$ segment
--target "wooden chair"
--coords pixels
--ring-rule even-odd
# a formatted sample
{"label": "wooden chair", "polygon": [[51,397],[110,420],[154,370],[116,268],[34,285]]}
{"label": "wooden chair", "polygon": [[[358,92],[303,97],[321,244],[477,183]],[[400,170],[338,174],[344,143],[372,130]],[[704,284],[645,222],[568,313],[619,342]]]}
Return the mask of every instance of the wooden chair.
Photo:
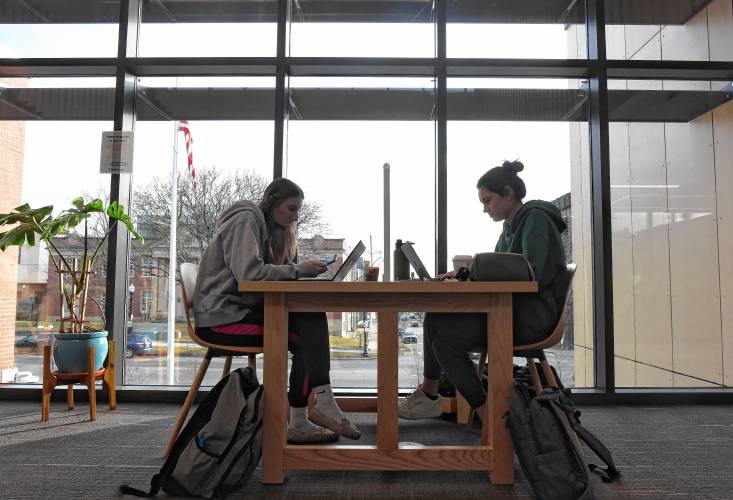
{"label": "wooden chair", "polygon": [[213,357],[225,357],[222,378],[230,372],[233,356],[248,355],[248,366],[254,370],[256,366],[256,355],[263,352],[263,347],[245,347],[214,344],[206,341],[197,336],[190,312],[193,302],[193,293],[198,271],[198,265],[189,263],[182,263],[178,274],[181,287],[181,294],[188,335],[195,343],[208,349],[193,381],[168,441],[164,456],[168,456],[179,433],[187,417],[189,411],[196,397],[201,384]]}
{"label": "wooden chair", "polygon": [[[537,394],[542,393],[542,386],[534,359],[539,359],[548,387],[558,388],[558,383],[545,356],[544,349],[555,345],[561,341],[564,331],[566,319],[566,311],[572,283],[576,270],[576,264],[572,263],[566,266],[566,271],[562,277],[565,299],[560,316],[553,330],[547,338],[537,343],[513,346],[513,356],[526,358],[527,365]],[[487,357],[485,352],[480,355],[479,362],[477,367],[479,378],[483,377],[483,372]],[[474,410],[470,409],[468,415],[467,428],[471,428],[473,423]]]}
{"label": "wooden chair", "polygon": [[51,396],[55,386],[67,384],[67,409],[72,410],[74,406],[73,384],[78,383],[86,385],[89,393],[89,401],[90,421],[96,421],[96,380],[101,379],[108,392],[108,401],[110,410],[116,410],[115,373],[115,341],[109,341],[107,357],[101,369],[94,371],[94,365],[95,355],[93,346],[88,346],[88,364],[90,368],[87,372],[71,373],[54,372],[51,368],[51,346],[44,346],[43,359],[42,422],[49,421]]}

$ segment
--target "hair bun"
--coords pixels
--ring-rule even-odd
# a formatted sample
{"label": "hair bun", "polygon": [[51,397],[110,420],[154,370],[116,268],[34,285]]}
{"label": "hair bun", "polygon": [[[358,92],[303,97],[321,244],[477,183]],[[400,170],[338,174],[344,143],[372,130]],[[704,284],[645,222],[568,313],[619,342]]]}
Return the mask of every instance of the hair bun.
{"label": "hair bun", "polygon": [[516,174],[516,173],[521,172],[524,168],[524,167],[523,163],[517,160],[513,161],[504,161],[502,165],[503,168],[512,172]]}

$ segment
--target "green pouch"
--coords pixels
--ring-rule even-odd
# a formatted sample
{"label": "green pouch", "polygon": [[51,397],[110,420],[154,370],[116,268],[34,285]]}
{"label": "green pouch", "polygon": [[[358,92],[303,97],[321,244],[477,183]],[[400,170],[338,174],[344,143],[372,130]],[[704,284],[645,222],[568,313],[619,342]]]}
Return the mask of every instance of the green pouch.
{"label": "green pouch", "polygon": [[535,281],[533,269],[524,255],[515,253],[497,252],[478,253],[473,257],[471,269],[471,273],[469,277],[470,281]]}

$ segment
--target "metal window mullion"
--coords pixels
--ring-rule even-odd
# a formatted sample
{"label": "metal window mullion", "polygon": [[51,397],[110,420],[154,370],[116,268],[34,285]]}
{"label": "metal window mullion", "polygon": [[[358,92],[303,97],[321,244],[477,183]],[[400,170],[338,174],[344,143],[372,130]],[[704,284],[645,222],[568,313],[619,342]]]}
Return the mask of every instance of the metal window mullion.
{"label": "metal window mullion", "polygon": [[289,98],[288,69],[289,42],[290,0],[278,0],[277,27],[276,70],[275,100],[274,107],[274,143],[273,166],[273,179],[282,178],[285,166],[286,130],[286,124],[288,117],[289,107],[288,102]]}
{"label": "metal window mullion", "polygon": [[587,20],[588,58],[593,67],[589,83],[589,103],[590,107],[589,128],[591,182],[592,246],[593,255],[592,274],[593,278],[594,334],[594,358],[595,384],[597,388],[605,390],[606,395],[615,393],[612,251],[610,187],[609,115],[608,110],[608,77],[606,53],[604,0],[588,0],[586,4]]}
{"label": "metal window mullion", "polygon": [[[125,329],[129,313],[127,309],[127,289],[130,247],[130,235],[124,225],[118,224],[110,234],[107,249],[107,276],[105,309],[108,338],[115,340],[117,345],[115,361],[117,367],[115,384],[122,385],[124,380]],[[128,57],[136,57],[137,53],[141,0],[120,0],[120,11],[118,47],[114,109],[114,131],[134,130],[135,120],[135,76],[127,72],[126,63]],[[112,174],[110,186],[110,202],[115,201],[126,207],[130,206],[132,190],[132,174]]]}
{"label": "metal window mullion", "polygon": [[446,40],[446,0],[435,0],[436,16],[436,57],[435,66],[436,92],[435,100],[436,138],[435,205],[436,227],[435,256],[436,274],[445,273],[447,269],[447,134],[447,63]]}

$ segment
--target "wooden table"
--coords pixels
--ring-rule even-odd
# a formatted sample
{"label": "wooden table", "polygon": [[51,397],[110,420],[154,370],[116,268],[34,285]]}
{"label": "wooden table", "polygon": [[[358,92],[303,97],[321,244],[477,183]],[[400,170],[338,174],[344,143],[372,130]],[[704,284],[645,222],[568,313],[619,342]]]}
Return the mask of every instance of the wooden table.
{"label": "wooden table", "polygon": [[[244,281],[239,284],[239,291],[264,293],[264,378],[265,396],[262,477],[263,483],[283,483],[286,470],[478,470],[490,471],[493,484],[513,484],[513,447],[503,419],[510,403],[512,373],[512,293],[537,292],[536,282],[382,282]],[[488,314],[489,385],[487,411],[480,444],[476,446],[400,446],[398,442],[398,335],[398,313],[405,311],[448,312],[482,312]],[[287,332],[288,312],[317,312],[322,311],[361,311],[378,313],[378,398],[337,398],[343,411],[377,411],[377,446],[327,445],[290,445],[286,443]]]}

